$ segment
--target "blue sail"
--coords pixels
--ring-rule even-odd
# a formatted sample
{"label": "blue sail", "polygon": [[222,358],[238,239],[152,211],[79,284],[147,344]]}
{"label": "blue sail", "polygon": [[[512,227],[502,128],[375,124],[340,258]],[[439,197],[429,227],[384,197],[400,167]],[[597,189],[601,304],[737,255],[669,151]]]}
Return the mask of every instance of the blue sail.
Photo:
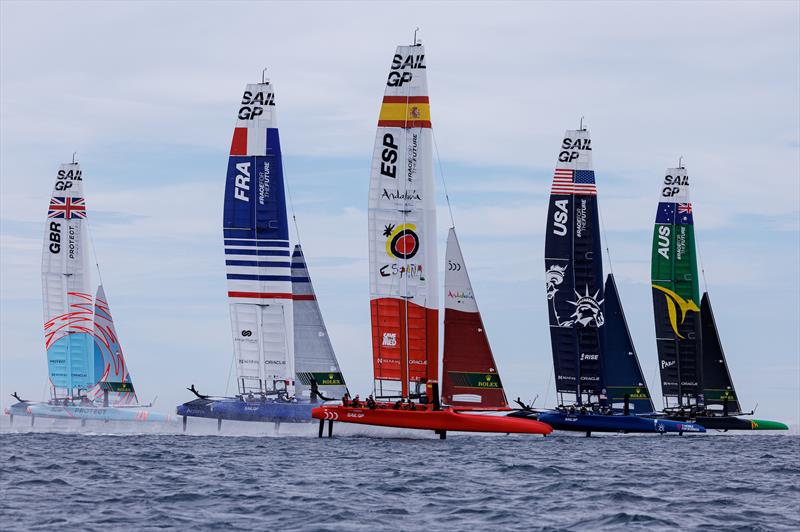
{"label": "blue sail", "polygon": [[615,410],[621,410],[627,396],[631,413],[641,414],[654,412],[654,407],[646,382],[644,378],[627,324],[613,275],[609,273],[605,286],[604,300],[605,322],[604,377],[608,399],[612,404]]}

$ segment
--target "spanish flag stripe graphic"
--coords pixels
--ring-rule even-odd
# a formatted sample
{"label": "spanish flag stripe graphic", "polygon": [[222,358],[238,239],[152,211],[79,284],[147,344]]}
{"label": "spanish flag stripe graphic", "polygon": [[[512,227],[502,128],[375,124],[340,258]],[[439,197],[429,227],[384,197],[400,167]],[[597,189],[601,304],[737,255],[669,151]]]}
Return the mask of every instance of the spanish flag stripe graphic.
{"label": "spanish flag stripe graphic", "polygon": [[422,103],[429,104],[429,96],[384,96],[383,102],[384,104],[389,103]]}

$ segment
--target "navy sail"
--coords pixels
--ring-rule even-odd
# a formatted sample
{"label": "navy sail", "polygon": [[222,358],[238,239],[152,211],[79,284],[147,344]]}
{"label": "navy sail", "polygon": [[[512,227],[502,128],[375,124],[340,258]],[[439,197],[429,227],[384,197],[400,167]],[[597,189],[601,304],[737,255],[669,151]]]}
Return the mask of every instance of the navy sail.
{"label": "navy sail", "polygon": [[700,309],[702,332],[702,361],[703,365],[702,372],[703,377],[702,386],[705,404],[708,408],[714,405],[722,406],[723,412],[730,415],[737,415],[743,413],[736,393],[733,384],[717,329],[708,293],[703,293]]}
{"label": "navy sail", "polygon": [[604,377],[608,398],[614,410],[625,409],[624,404],[628,403],[628,412],[637,414],[654,412],[655,410],[637,355],[626,320],[613,274],[609,274],[606,278],[604,308],[605,322]]}

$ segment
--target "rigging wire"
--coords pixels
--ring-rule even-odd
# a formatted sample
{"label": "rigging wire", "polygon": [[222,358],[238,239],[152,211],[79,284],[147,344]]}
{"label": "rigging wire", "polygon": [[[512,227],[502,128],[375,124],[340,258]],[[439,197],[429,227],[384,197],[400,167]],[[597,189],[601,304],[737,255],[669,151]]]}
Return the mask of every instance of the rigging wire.
{"label": "rigging wire", "polygon": [[436,136],[432,127],[431,129],[432,137],[434,145],[436,157],[439,169],[440,178],[442,183],[447,205],[451,223],[451,227],[455,227],[454,217],[450,201],[449,194],[447,187],[442,163],[441,158],[439,154],[438,144],[436,140]]}
{"label": "rigging wire", "polygon": [[608,238],[603,216],[602,211],[599,207],[599,200],[600,199],[596,200],[597,206],[597,210],[599,215],[601,227],[601,231],[603,242],[604,240],[606,254],[608,259],[609,272],[612,276],[614,273],[613,268],[613,264],[610,252],[610,248],[608,242]]}
{"label": "rigging wire", "polygon": [[290,182],[282,168],[282,170],[284,177],[284,182],[286,185],[286,189],[289,201],[289,204],[293,223],[297,239],[297,243],[302,247],[298,225],[294,206],[293,197],[291,190]]}

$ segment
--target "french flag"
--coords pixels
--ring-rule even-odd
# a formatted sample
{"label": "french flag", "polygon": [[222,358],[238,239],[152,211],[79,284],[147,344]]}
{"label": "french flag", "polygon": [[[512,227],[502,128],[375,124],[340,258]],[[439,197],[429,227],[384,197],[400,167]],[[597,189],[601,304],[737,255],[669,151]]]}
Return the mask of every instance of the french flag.
{"label": "french flag", "polygon": [[251,156],[266,155],[266,144],[267,132],[266,128],[244,128],[236,127],[234,131],[230,153],[231,156]]}

